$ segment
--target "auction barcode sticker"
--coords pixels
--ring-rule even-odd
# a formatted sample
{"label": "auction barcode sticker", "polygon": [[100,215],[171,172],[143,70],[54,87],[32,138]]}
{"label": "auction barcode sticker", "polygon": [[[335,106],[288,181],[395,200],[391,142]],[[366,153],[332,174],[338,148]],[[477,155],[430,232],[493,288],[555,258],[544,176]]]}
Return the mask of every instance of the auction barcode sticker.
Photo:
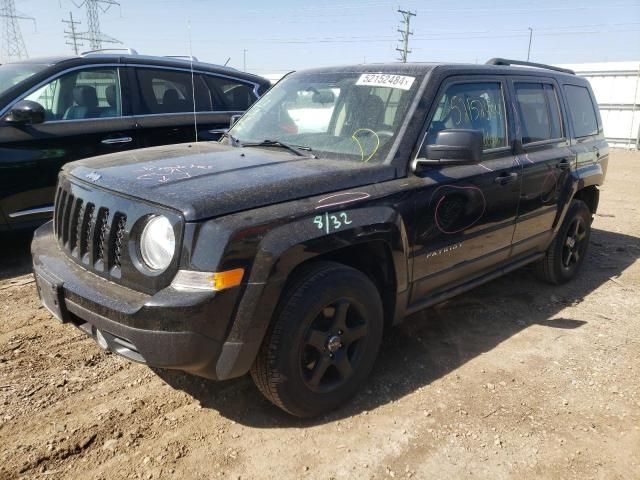
{"label": "auction barcode sticker", "polygon": [[388,74],[367,74],[369,73],[361,75],[355,85],[386,87],[408,90],[410,89],[416,77]]}

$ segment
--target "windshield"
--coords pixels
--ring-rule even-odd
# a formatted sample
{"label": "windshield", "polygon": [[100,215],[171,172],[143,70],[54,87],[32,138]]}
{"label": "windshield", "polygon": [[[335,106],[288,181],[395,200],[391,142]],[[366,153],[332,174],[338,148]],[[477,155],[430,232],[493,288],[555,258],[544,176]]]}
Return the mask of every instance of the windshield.
{"label": "windshield", "polygon": [[401,75],[343,72],[339,73],[323,73],[295,74],[282,80],[265,95],[233,126],[229,133],[239,145],[268,142],[279,142],[304,149],[320,158],[339,159],[371,163],[384,161],[402,124],[422,77]]}
{"label": "windshield", "polygon": [[19,83],[46,68],[49,65],[41,64],[18,63],[14,64],[8,64],[0,65],[0,96],[8,90]]}

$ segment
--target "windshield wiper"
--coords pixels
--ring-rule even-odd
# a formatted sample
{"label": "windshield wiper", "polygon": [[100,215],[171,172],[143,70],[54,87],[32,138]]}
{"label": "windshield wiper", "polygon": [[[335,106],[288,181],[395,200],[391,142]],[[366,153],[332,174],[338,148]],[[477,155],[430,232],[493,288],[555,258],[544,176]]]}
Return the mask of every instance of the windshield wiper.
{"label": "windshield wiper", "polygon": [[299,156],[309,156],[314,159],[319,158],[315,155],[307,153],[312,150],[311,147],[305,146],[298,146],[289,144],[276,140],[266,139],[260,142],[248,143],[243,143],[241,147],[280,147],[286,149]]}

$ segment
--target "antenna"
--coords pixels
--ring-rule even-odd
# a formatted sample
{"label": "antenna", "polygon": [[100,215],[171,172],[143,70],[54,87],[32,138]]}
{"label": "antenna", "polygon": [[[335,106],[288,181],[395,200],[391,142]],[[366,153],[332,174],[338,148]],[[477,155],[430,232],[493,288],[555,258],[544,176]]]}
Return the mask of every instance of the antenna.
{"label": "antenna", "polygon": [[408,10],[403,10],[398,8],[397,12],[402,14],[403,18],[404,30],[398,29],[398,32],[402,35],[400,40],[403,44],[401,48],[396,48],[396,50],[400,52],[400,61],[406,64],[408,55],[411,51],[408,47],[409,36],[414,34],[410,30],[410,21],[412,16],[416,16],[418,14],[416,12],[412,12]]}
{"label": "antenna", "polygon": [[78,39],[89,41],[91,50],[98,50],[102,49],[102,43],[107,43],[122,44],[122,42],[112,37],[101,32],[99,21],[99,16],[100,12],[105,13],[114,5],[120,6],[120,4],[114,0],[84,0],[78,4],[73,0],[72,1],[77,8],[86,7],[88,24],[88,31],[78,34]]}
{"label": "antenna", "polygon": [[72,46],[74,51],[76,55],[79,55],[79,47],[83,46],[83,43],[78,42],[80,39],[79,34],[76,29],[76,25],[80,25],[82,23],[78,21],[74,21],[73,17],[72,12],[69,12],[69,20],[62,19],[62,22],[68,25],[69,30],[64,30],[65,37],[71,41],[64,42],[68,45]]}
{"label": "antenna", "polygon": [[197,113],[195,93],[195,88],[194,73],[193,62],[192,45],[191,26],[191,22],[189,19],[188,23],[189,43],[189,53],[190,61],[191,77],[192,89],[193,111],[194,123],[195,139],[196,144],[198,141]]}
{"label": "antenna", "polygon": [[28,55],[18,20],[29,20],[33,21],[35,26],[35,19],[20,13],[16,11],[14,0],[0,0],[0,16],[3,20],[2,39],[2,49],[0,53],[0,58],[5,62],[16,59],[28,58]]}

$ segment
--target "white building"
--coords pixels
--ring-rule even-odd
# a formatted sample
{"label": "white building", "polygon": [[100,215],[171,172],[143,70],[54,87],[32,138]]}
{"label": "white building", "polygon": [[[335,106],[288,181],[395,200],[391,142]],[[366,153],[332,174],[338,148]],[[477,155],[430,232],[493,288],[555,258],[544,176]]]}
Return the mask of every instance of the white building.
{"label": "white building", "polygon": [[634,62],[612,62],[598,63],[566,64],[562,66],[573,70],[579,75],[588,79],[593,89],[598,102],[604,126],[604,132],[610,146],[640,149],[640,61]]}

